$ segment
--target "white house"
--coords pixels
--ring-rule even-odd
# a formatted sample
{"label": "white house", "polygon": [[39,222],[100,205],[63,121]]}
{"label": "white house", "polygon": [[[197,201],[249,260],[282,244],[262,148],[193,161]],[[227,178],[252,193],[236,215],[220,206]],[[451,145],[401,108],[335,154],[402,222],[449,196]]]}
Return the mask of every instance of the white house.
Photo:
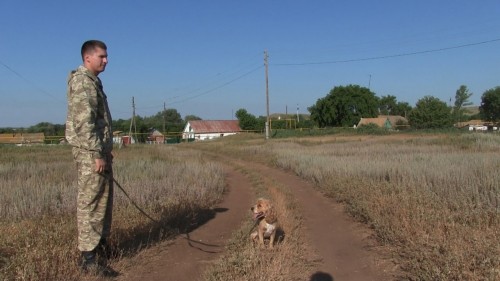
{"label": "white house", "polygon": [[183,134],[183,139],[205,140],[212,139],[236,134],[242,131],[239,125],[239,120],[194,120],[192,121],[188,121],[184,129]]}
{"label": "white house", "polygon": [[457,123],[453,126],[460,128],[468,128],[469,131],[487,131],[489,126],[492,130],[496,131],[497,128],[492,124],[492,123],[481,120],[468,120],[470,121],[460,122]]}

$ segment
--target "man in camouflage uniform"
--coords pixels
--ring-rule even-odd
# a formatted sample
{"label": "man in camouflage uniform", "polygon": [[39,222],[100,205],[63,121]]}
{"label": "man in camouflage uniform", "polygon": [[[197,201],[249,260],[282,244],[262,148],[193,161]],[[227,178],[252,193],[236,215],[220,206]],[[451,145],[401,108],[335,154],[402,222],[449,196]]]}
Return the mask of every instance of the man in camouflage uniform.
{"label": "man in camouflage uniform", "polygon": [[68,110],[66,124],[66,138],[69,144],[73,146],[72,152],[77,167],[78,177],[77,219],[78,227],[78,248],[82,253],[83,260],[82,268],[86,273],[90,270],[97,270],[99,274],[108,274],[112,271],[108,268],[98,264],[96,255],[97,249],[105,246],[106,240],[110,233],[112,215],[113,193],[113,184],[112,157],[111,153],[113,146],[112,131],[111,127],[112,121],[106,98],[101,81],[97,76],[104,71],[108,61],[107,56],[107,47],[103,42],[96,40],[89,40],[82,45],[81,52],[83,64],[69,74],[67,85]]}

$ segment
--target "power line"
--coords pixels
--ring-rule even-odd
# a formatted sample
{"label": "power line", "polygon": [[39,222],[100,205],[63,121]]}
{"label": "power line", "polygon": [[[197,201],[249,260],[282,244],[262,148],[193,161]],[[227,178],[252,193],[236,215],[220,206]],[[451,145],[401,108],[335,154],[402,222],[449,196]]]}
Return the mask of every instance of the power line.
{"label": "power line", "polygon": [[234,82],[243,78],[264,67],[265,66],[261,65],[257,67],[235,78],[216,87],[209,90],[203,92],[199,94],[191,96],[179,101],[169,103],[172,104],[176,104],[184,102],[201,96],[205,95],[214,91],[222,88]]}
{"label": "power line", "polygon": [[60,102],[64,102],[65,101],[61,101],[58,97],[56,97],[44,90],[38,86],[33,82],[26,78],[18,72],[13,69],[2,61],[0,59],[0,64],[6,68],[7,70],[11,72],[17,76],[25,82],[34,88],[48,96]]}
{"label": "power line", "polygon": [[454,46],[428,50],[406,53],[390,55],[362,58],[342,60],[330,61],[314,62],[292,63],[283,63],[271,64],[277,66],[291,66],[314,65],[327,64],[346,63],[364,61],[385,59],[399,57],[409,56],[422,54],[429,53],[444,51],[468,47],[492,43],[500,41],[500,38],[495,39],[479,42]]}
{"label": "power line", "polygon": [[[227,81],[220,79],[219,83],[216,81],[212,82],[205,86],[201,86],[196,88],[197,89],[190,90],[185,93],[181,94],[171,97],[167,97],[169,105],[173,104],[177,104],[205,95],[214,91],[222,88],[254,72],[263,67],[260,63],[258,66],[253,68],[231,80]],[[141,106],[136,108],[142,110],[153,109],[157,108],[158,109],[162,108],[162,105],[156,104],[158,105]],[[214,77],[220,76],[224,74],[229,73],[229,75],[237,74],[239,72],[244,69],[233,71],[227,71],[216,74]],[[198,94],[193,94],[199,92],[204,89],[202,88],[207,88],[211,86],[211,85],[215,85],[213,87]],[[184,99],[179,99],[184,97]],[[255,66],[255,63],[252,64]]]}
{"label": "power line", "polygon": [[[191,100],[210,93],[225,87],[251,74],[264,67],[264,65],[260,65],[246,72],[235,78],[221,84],[215,87],[195,95],[189,96],[181,100],[173,101],[169,102],[169,105],[178,104]],[[163,105],[153,105],[155,106],[150,106],[136,107],[136,109],[144,110],[145,109],[163,108]],[[177,96],[175,97],[179,97],[181,96]]]}
{"label": "power line", "polygon": [[[178,94],[175,96],[167,98],[170,100],[178,98],[182,98],[184,96],[188,96],[191,94],[198,92],[204,88],[209,88],[213,86],[211,85],[216,85],[225,80],[226,80],[226,78],[222,78],[220,77],[226,76],[230,77],[242,72],[245,71],[251,67],[253,69],[256,65],[257,64],[253,63],[249,65],[245,65],[239,64],[241,65],[237,66],[235,70],[232,69],[230,70],[219,72],[216,74],[210,77],[208,77],[208,79],[217,78],[219,79],[217,81],[209,82],[207,85],[203,86],[199,86],[194,89],[189,90],[185,86],[186,90],[181,89],[177,89],[172,92],[183,92],[182,94]],[[190,86],[192,86],[192,83],[190,83]]]}

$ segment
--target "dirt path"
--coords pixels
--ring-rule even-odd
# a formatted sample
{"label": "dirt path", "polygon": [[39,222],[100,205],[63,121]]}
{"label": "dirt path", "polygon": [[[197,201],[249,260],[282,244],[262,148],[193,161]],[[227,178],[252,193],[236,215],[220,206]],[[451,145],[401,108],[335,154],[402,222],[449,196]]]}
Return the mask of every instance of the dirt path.
{"label": "dirt path", "polygon": [[149,250],[144,254],[135,258],[134,265],[127,272],[123,272],[116,280],[127,281],[143,280],[148,281],[166,280],[179,281],[190,281],[201,280],[201,275],[205,266],[216,259],[224,249],[225,243],[244,219],[249,213],[249,207],[252,201],[251,184],[242,174],[226,166],[226,179],[228,187],[228,191],[223,201],[215,210],[217,212],[215,217],[189,233],[181,235],[172,242],[166,242]]}
{"label": "dirt path", "polygon": [[[319,278],[311,278],[311,281],[356,280],[390,280],[395,278],[390,276],[390,264],[384,262],[376,252],[371,249],[374,243],[370,237],[371,233],[365,226],[355,222],[344,213],[342,206],[316,192],[311,185],[293,174],[259,164],[253,163],[245,163],[243,167],[259,173],[264,177],[268,177],[290,188],[303,213],[306,235],[314,251],[321,257],[321,261],[316,269],[310,273],[321,273]],[[250,180],[230,166],[226,165],[228,192],[223,201],[218,207],[216,216],[205,224],[186,235],[182,235],[172,242],[166,242],[145,252],[134,258],[133,264],[117,279],[122,281],[135,280],[170,280],[183,281],[202,280],[201,275],[205,266],[216,259],[224,248],[225,243],[232,233],[249,214],[249,207],[254,199],[251,190]]]}
{"label": "dirt path", "polygon": [[376,243],[371,237],[372,233],[366,226],[356,222],[345,213],[341,204],[336,203],[317,192],[311,184],[291,173],[252,163],[252,167],[266,177],[271,177],[289,188],[299,204],[304,220],[306,234],[312,247],[322,259],[321,263],[316,270],[333,279],[318,279],[318,281],[325,280],[358,280],[362,281],[375,280],[392,280],[391,274],[392,268],[391,264],[374,251]]}

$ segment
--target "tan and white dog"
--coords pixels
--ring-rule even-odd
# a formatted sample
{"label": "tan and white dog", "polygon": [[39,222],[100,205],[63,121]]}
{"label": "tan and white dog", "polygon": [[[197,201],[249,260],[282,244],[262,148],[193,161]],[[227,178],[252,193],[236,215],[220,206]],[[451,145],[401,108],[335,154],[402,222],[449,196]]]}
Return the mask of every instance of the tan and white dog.
{"label": "tan and white dog", "polygon": [[259,198],[254,206],[251,207],[251,211],[253,212],[253,216],[254,220],[259,220],[257,230],[251,233],[252,240],[256,241],[257,239],[261,247],[265,247],[264,238],[269,238],[269,247],[273,249],[278,223],[275,209],[270,200],[263,198]]}

